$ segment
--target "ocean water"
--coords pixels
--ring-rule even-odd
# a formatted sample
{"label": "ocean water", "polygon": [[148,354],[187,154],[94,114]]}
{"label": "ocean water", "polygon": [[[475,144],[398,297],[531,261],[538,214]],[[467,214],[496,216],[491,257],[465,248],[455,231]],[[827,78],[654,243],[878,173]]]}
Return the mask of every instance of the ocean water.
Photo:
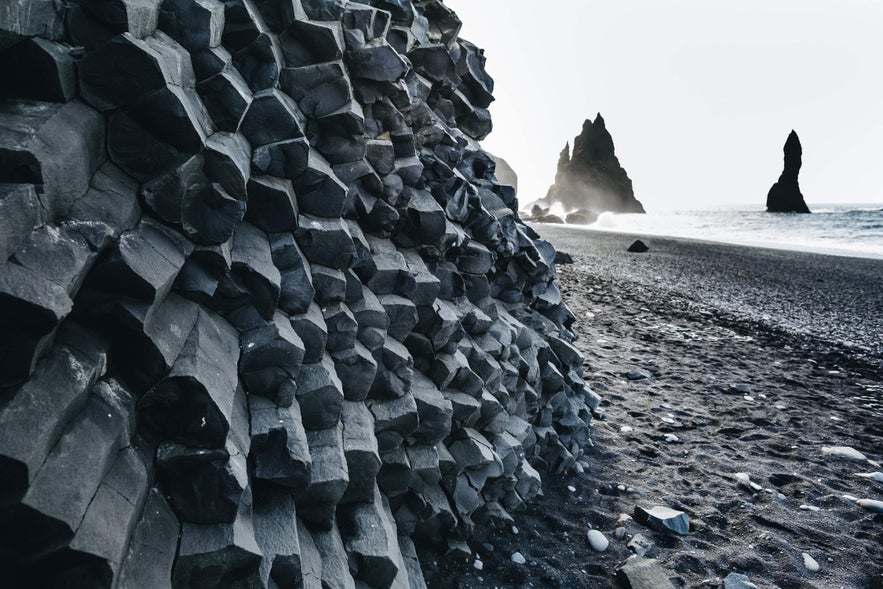
{"label": "ocean water", "polygon": [[842,204],[830,205],[819,204],[811,206],[812,214],[770,214],[759,208],[737,207],[724,207],[709,210],[651,211],[644,215],[603,213],[596,222],[585,227],[596,230],[663,236],[682,237],[735,244],[858,257],[877,258],[883,259],[883,204]]}

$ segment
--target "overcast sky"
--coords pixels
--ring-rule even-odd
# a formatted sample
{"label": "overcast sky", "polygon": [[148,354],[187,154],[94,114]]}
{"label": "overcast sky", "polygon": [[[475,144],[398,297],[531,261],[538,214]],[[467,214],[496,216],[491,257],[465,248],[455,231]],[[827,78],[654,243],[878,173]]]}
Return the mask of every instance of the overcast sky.
{"label": "overcast sky", "polygon": [[790,129],[796,129],[803,146],[802,191],[808,203],[853,202],[883,203],[883,0],[741,0],[737,3],[703,0],[545,0],[445,0],[465,22],[461,35],[485,49],[488,72],[495,78],[494,131],[483,143],[486,149],[507,159],[519,174],[521,206],[544,196],[554,176],[559,151],[579,133],[583,120],[601,111],[616,145],[617,155],[633,181],[636,195],[648,209],[693,208],[729,204],[765,205],[766,193],[782,171],[782,148]]}

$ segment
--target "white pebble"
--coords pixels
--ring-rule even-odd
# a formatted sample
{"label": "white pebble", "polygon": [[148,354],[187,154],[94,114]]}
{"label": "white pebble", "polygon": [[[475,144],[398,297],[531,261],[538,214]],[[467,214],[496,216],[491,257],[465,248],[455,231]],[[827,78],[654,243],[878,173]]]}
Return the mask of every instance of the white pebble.
{"label": "white pebble", "polygon": [[511,532],[515,535],[516,535],[519,533],[519,529],[515,526],[513,525],[511,528]]}
{"label": "white pebble", "polygon": [[614,535],[617,539],[621,539],[620,540],[624,538],[626,534],[626,528],[621,526],[617,527],[614,531]]}
{"label": "white pebble", "polygon": [[856,501],[856,504],[861,507],[870,511],[878,513],[883,513],[883,501],[867,499],[861,499]]}
{"label": "white pebble", "polygon": [[879,483],[883,483],[883,472],[873,472],[869,473],[856,473],[855,476],[866,478],[874,481]]}
{"label": "white pebble", "polygon": [[739,482],[742,483],[746,483],[746,484],[750,482],[750,475],[747,473],[741,472],[739,472],[734,474],[735,479]]}
{"label": "white pebble", "polygon": [[633,428],[630,426],[625,425],[627,426],[621,426],[620,431],[622,433],[628,433],[633,431]]}
{"label": "white pebble", "polygon": [[820,570],[820,566],[818,562],[811,556],[807,553],[802,553],[805,568],[811,572],[817,572]]}
{"label": "white pebble", "polygon": [[679,440],[678,436],[674,434],[666,434],[664,438],[666,442],[671,443],[678,442]]}
{"label": "white pebble", "polygon": [[802,504],[799,508],[802,510],[817,512],[820,511],[820,508],[816,506],[806,504]]}
{"label": "white pebble", "polygon": [[526,560],[524,556],[519,552],[516,552],[511,555],[511,560],[513,563],[520,564],[525,564]]}
{"label": "white pebble", "polygon": [[851,495],[845,494],[841,496],[842,498],[848,501],[854,502],[858,502],[860,499]]}
{"label": "white pebble", "polygon": [[473,564],[473,566],[476,570],[481,571],[483,570],[483,562],[480,560],[476,559]]}
{"label": "white pebble", "polygon": [[671,418],[667,417],[662,417],[661,420],[662,421],[667,424],[675,424],[675,420]]}
{"label": "white pebble", "polygon": [[597,552],[603,552],[609,547],[609,541],[600,531],[592,529],[587,532],[587,537],[590,547]]}
{"label": "white pebble", "polygon": [[866,456],[854,448],[846,446],[835,446],[831,447],[822,447],[822,454],[837,457],[858,461],[866,461],[868,460]]}
{"label": "white pebble", "polygon": [[745,395],[743,398],[744,400],[753,402],[755,398],[750,395]]}
{"label": "white pebble", "polygon": [[576,492],[576,488],[574,486],[570,486],[570,484],[567,488],[568,491],[572,493]]}

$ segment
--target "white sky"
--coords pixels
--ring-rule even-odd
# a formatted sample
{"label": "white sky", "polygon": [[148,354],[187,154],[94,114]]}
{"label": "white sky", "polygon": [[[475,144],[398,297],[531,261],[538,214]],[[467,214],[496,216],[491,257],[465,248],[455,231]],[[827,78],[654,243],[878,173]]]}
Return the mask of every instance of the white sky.
{"label": "white sky", "polygon": [[790,129],[795,128],[803,145],[801,188],[807,203],[883,203],[883,0],[745,0],[726,2],[703,0],[445,0],[464,22],[461,35],[485,49],[488,71],[495,80],[494,131],[483,143],[486,149],[508,160],[519,175],[519,198],[522,206],[544,196],[553,179],[559,151],[580,131],[583,120],[601,112],[612,135],[620,161],[633,180],[636,195],[648,209],[695,208],[729,204],[765,205],[766,193],[782,170],[782,148]]}

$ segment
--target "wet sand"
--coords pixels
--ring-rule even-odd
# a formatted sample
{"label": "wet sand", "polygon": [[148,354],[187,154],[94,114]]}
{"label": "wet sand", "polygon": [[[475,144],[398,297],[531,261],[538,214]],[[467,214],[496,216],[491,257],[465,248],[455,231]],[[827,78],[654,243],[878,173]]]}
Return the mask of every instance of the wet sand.
{"label": "wet sand", "polygon": [[[883,469],[883,261],[834,257],[655,237],[644,239],[651,249],[645,254],[625,253],[635,236],[541,226],[539,232],[575,262],[558,268],[562,293],[577,318],[586,382],[604,399],[593,425],[594,446],[586,452],[584,472],[545,477],[545,496],[515,517],[518,534],[509,529],[484,531],[471,544],[475,555],[467,561],[426,562],[429,587],[620,587],[615,568],[635,552],[627,545],[638,536],[647,558],[654,558],[675,587],[716,587],[730,572],[744,573],[758,588],[883,588],[883,515],[857,506],[856,499],[883,500],[883,483],[856,475]],[[635,506],[666,505],[690,516],[691,531],[683,537],[654,531],[632,520]],[[593,526],[611,541],[605,553],[596,553],[587,545],[586,532]],[[866,457],[862,461],[825,454],[823,447],[849,446]],[[804,552],[818,562],[820,570],[812,573],[804,564]],[[510,561],[514,551],[524,554],[526,565]],[[628,372],[646,377],[630,381]]]}

